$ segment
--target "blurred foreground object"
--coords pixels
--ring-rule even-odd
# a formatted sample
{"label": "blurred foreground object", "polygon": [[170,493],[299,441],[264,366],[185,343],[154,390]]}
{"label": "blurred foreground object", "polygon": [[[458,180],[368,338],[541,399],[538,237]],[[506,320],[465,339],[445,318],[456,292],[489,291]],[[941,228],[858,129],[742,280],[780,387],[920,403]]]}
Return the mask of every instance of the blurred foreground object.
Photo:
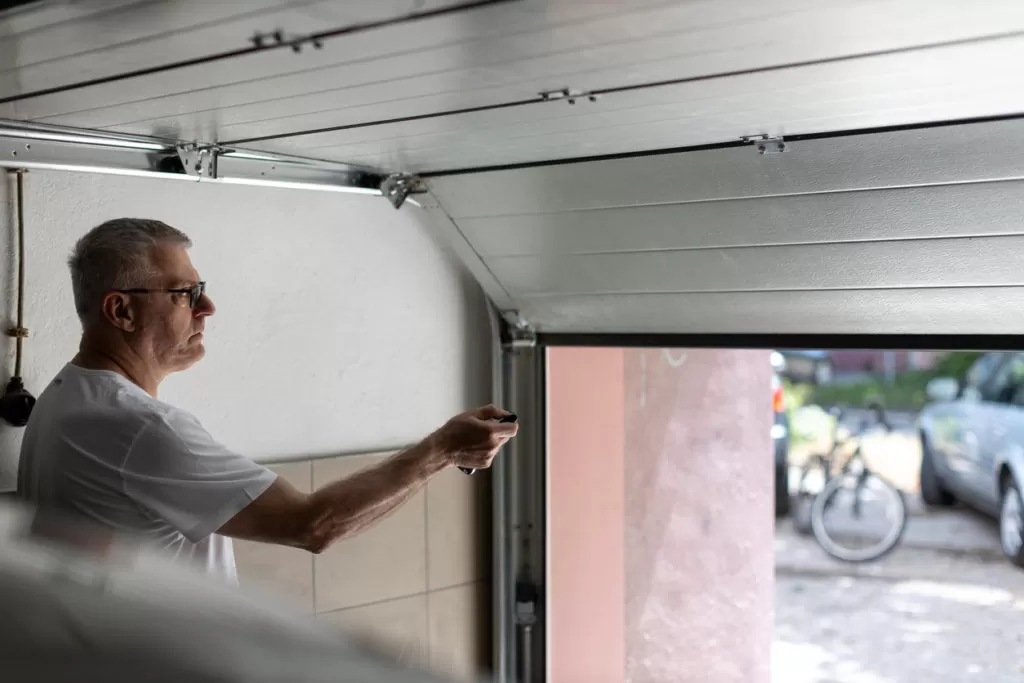
{"label": "blurred foreground object", "polygon": [[432,674],[406,668],[393,659],[317,624],[315,620],[270,601],[263,601],[172,563],[108,532],[46,514],[19,503],[0,503],[0,642],[4,683],[125,683],[240,682],[425,683],[443,680]]}

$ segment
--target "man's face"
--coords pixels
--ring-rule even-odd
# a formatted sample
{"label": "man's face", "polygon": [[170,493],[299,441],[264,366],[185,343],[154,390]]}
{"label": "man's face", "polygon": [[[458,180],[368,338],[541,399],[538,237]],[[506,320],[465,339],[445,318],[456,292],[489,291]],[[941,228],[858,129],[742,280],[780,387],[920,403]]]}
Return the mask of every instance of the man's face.
{"label": "man's face", "polygon": [[[204,294],[197,303],[194,309],[190,307],[189,295],[180,293],[154,292],[133,298],[138,315],[136,327],[130,334],[132,347],[165,374],[187,369],[204,356],[203,337],[205,319],[214,313],[215,308],[210,298]],[[194,286],[200,279],[184,246],[171,244],[156,247],[151,251],[152,279],[142,286],[153,290],[185,289]]]}

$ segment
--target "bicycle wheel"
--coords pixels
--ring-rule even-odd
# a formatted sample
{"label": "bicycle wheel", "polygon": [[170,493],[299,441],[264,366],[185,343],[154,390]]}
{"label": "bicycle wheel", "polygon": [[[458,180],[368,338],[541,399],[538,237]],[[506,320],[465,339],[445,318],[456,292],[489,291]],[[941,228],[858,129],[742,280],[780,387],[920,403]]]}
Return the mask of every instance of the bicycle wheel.
{"label": "bicycle wheel", "polygon": [[906,526],[907,512],[902,492],[878,475],[865,468],[859,472],[845,472],[831,479],[821,493],[815,498],[811,511],[812,533],[819,544],[831,557],[848,562],[866,562],[879,559],[892,550],[899,542]]}

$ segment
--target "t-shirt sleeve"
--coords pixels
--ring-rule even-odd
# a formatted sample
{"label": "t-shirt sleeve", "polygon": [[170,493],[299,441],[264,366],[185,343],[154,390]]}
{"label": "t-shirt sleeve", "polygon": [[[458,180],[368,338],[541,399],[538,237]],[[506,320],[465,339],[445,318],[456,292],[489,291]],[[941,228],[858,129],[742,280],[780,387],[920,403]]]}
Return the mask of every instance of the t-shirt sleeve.
{"label": "t-shirt sleeve", "polygon": [[121,470],[125,492],[135,503],[180,531],[191,542],[196,543],[209,536],[270,487],[277,477],[273,471],[229,450],[215,440],[192,415],[175,413],[165,416],[156,416],[142,429],[128,453]]}

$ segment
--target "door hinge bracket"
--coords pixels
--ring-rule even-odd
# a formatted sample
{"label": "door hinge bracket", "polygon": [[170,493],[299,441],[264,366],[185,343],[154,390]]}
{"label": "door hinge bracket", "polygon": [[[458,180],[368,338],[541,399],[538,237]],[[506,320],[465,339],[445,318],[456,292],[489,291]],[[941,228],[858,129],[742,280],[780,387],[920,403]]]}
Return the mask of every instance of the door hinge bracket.
{"label": "door hinge bracket", "polygon": [[419,177],[409,174],[396,173],[388,176],[384,179],[380,186],[381,193],[392,205],[396,210],[400,209],[410,194],[419,194],[427,191],[426,185]]}
{"label": "door hinge bracket", "polygon": [[765,134],[750,136],[745,136],[740,139],[745,143],[752,144],[760,155],[778,154],[788,151],[788,146],[782,136],[772,136]]}
{"label": "door hinge bracket", "polygon": [[600,98],[598,94],[587,91],[576,90],[571,88],[558,88],[560,89],[548,90],[537,93],[543,101],[565,100],[570,105],[575,105],[578,100],[586,99],[590,102],[595,102]]}
{"label": "door hinge bracket", "polygon": [[514,350],[533,348],[536,346],[536,334],[532,326],[520,315],[518,311],[508,311],[503,314],[503,318],[507,324],[507,339],[505,340],[504,347],[509,350]]}
{"label": "door hinge bracket", "polygon": [[185,173],[198,178],[208,178],[213,179],[217,178],[217,160],[219,155],[229,150],[224,149],[217,145],[207,145],[196,143],[187,143],[176,146],[177,152]]}

